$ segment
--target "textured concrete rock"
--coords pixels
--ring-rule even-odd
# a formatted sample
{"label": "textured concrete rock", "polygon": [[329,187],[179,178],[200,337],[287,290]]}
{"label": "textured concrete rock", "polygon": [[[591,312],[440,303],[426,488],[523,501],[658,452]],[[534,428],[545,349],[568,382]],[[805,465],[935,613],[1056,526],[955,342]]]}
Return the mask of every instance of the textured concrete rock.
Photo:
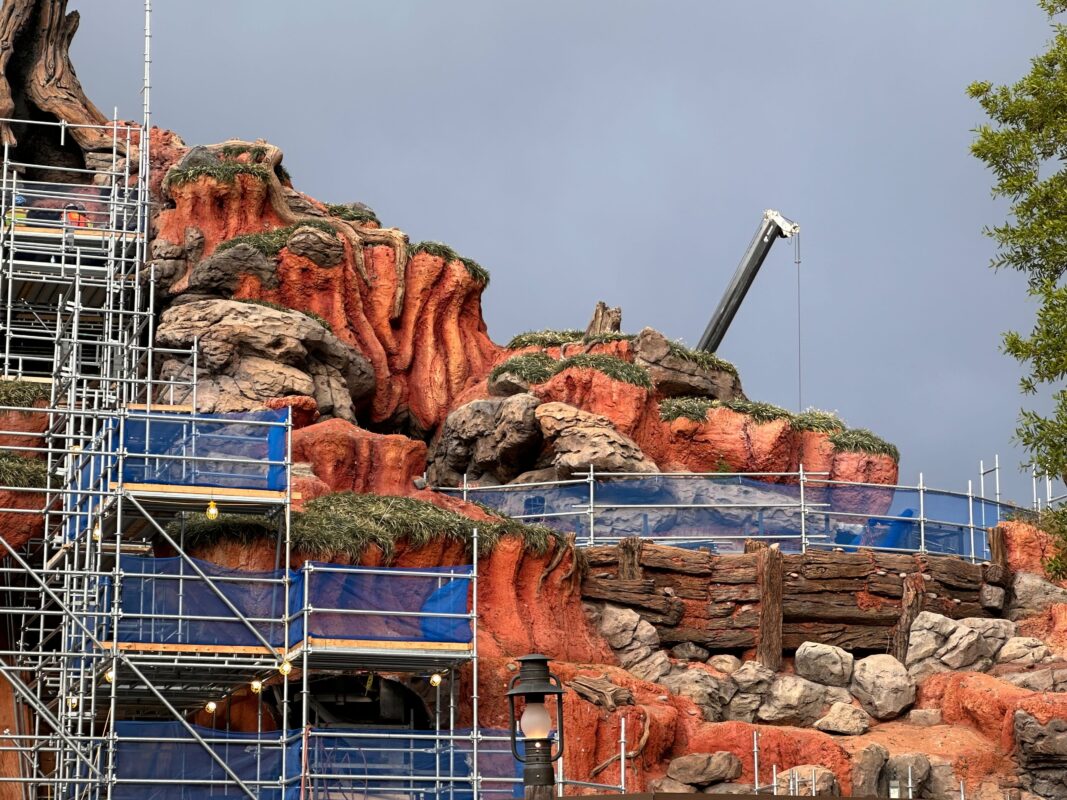
{"label": "textured concrete rock", "polygon": [[883,745],[872,743],[853,754],[851,774],[852,797],[889,797],[889,786],[887,770],[885,769],[889,756],[888,750]]}
{"label": "textured concrete rock", "polygon": [[427,473],[431,485],[452,486],[461,484],[465,473],[472,482],[508,483],[532,466],[542,446],[542,432],[534,411],[541,402],[534,395],[524,393],[502,398],[492,398],[472,401],[449,413],[431,448]]}
{"label": "textured concrete rock", "polygon": [[679,660],[694,661],[706,661],[709,656],[709,651],[702,647],[692,642],[683,642],[671,648],[671,656]]}
{"label": "textured concrete rock", "polygon": [[663,777],[651,780],[648,784],[648,791],[656,793],[684,793],[689,794],[697,792],[697,787],[679,782],[668,776]]}
{"label": "textured concrete rock", "polygon": [[1007,610],[1008,620],[1018,620],[1042,613],[1055,603],[1067,603],[1067,589],[1063,589],[1036,575],[1028,572],[1017,572],[1014,577],[1012,585],[1012,598]]}
{"label": "textured concrete rock", "polygon": [[909,643],[905,665],[910,666],[924,659],[934,656],[951,636],[958,630],[958,624],[952,620],[942,615],[927,611],[923,611],[913,621],[909,634]]}
{"label": "textured concrete rock", "polygon": [[748,693],[738,692],[730,701],[724,713],[724,719],[751,722],[755,721],[757,711],[763,700],[763,694]]}
{"label": "textured concrete rock", "polygon": [[881,720],[890,719],[898,715],[915,701],[915,684],[904,665],[888,654],[878,654],[861,659],[855,663],[851,685],[851,692],[861,703],[864,709],[875,718]]}
{"label": "textured concrete rock", "polygon": [[643,453],[633,440],[617,432],[607,418],[581,410],[563,403],[552,402],[539,405],[535,412],[545,440],[551,445],[554,453],[553,463],[561,479],[579,472],[587,472],[590,465],[599,470],[614,472],[655,473],[659,471],[655,463]]}
{"label": "textured concrete rock", "polygon": [[865,733],[870,727],[870,717],[864,710],[848,703],[840,702],[835,702],[826,715],[816,721],[812,727],[825,732],[847,735],[857,735]]}
{"label": "textured concrete rock", "polygon": [[617,649],[624,648],[633,641],[634,634],[641,618],[633,609],[606,603],[599,611],[598,628],[600,633],[612,648]]}
{"label": "textured concrete rock", "polygon": [[700,786],[731,780],[740,776],[742,769],[741,760],[732,753],[724,751],[712,753],[697,753],[689,754],[673,759],[668,766],[667,776],[681,783]]}
{"label": "textured concrete rock", "polygon": [[821,684],[835,686],[847,686],[851,678],[854,660],[853,656],[841,648],[831,645],[812,642],[803,642],[795,652],[795,666],[797,673],[803,677]]}
{"label": "textured concrete rock", "polygon": [[651,328],[644,328],[633,342],[635,363],[647,369],[658,392],[665,396],[701,396],[722,400],[729,400],[744,396],[738,376],[727,370],[709,370],[673,351],[665,336]]}
{"label": "textured concrete rock", "polygon": [[949,667],[935,657],[929,657],[915,663],[908,668],[908,673],[917,684],[922,682],[932,675],[950,671]]}
{"label": "textured concrete rock", "polygon": [[992,584],[982,584],[979,590],[979,602],[983,608],[993,611],[1001,611],[1004,607],[1006,600],[1006,589]]}
{"label": "textured concrete rock", "polygon": [[1007,640],[997,655],[997,662],[1023,666],[1039,663],[1051,658],[1051,652],[1047,645],[1039,639],[1032,637],[1013,637]]}
{"label": "textured concrete rock", "polygon": [[634,642],[640,643],[654,648],[658,648],[660,644],[659,634],[654,626],[646,620],[640,619],[634,632]]}
{"label": "textured concrete rock", "polygon": [[[820,765],[800,765],[779,773],[777,777],[777,788],[778,794],[794,794],[798,796],[839,796],[839,789],[834,771]],[[795,792],[789,787],[796,787]]]}
{"label": "textured concrete rock", "polygon": [[942,713],[940,709],[936,708],[930,708],[928,709],[914,709],[909,712],[907,716],[908,723],[916,726],[929,727],[942,724]]}
{"label": "textured concrete rock", "polygon": [[657,682],[665,675],[670,672],[672,665],[666,651],[656,650],[646,658],[628,666],[628,670],[638,678],[651,682]]}
{"label": "textured concrete rock", "polygon": [[929,756],[930,770],[924,790],[924,797],[934,800],[959,800],[959,781],[952,766],[952,762],[942,756]]}
{"label": "textured concrete rock", "polygon": [[730,676],[740,692],[760,695],[767,692],[775,678],[775,672],[755,661],[747,661]]}
{"label": "textured concrete rock", "polygon": [[754,786],[751,784],[746,784],[734,782],[725,782],[711,785],[704,788],[704,793],[715,795],[750,795],[754,793]]}
{"label": "textured concrete rock", "polygon": [[[188,349],[199,343],[197,409],[202,412],[242,411],[261,407],[268,399],[290,395],[307,395],[313,397],[322,416],[354,420],[357,403],[369,397],[375,386],[374,374],[369,361],[318,322],[301,313],[228,300],[206,300],[174,306],[163,313],[156,337],[157,347]],[[189,365],[182,359],[165,359],[160,372],[163,378],[189,378]],[[174,402],[185,402],[190,398],[176,397]]]}
{"label": "textured concrete rock", "polygon": [[771,684],[770,688],[757,712],[758,719],[765,722],[809,726],[822,716],[824,710],[835,702],[847,703],[850,699],[846,690],[835,687],[828,687],[794,675],[781,675]]}
{"label": "textured concrete rock", "polygon": [[708,665],[725,674],[732,675],[741,668],[742,664],[741,660],[734,656],[726,654],[718,654],[706,659]]}
{"label": "textured concrete rock", "polygon": [[1005,642],[1016,635],[1016,624],[1010,620],[994,618],[966,618],[959,620],[959,624],[972,628],[980,634],[983,645],[983,655],[991,658],[995,657]]}
{"label": "textured concrete rock", "polygon": [[1043,723],[1027,711],[1020,709],[1015,711],[1012,721],[1023,787],[1044,798],[1053,798],[1061,800],[1067,796],[1067,720],[1054,718]]}
{"label": "textured concrete rock", "polygon": [[984,654],[985,650],[978,632],[967,626],[959,625],[952,634],[939,649],[935,655],[947,666],[953,669],[960,669],[971,664]]}
{"label": "textured concrete rock", "polygon": [[345,254],[344,247],[337,235],[309,226],[302,226],[293,231],[286,243],[286,247],[291,253],[307,259],[322,267],[335,267],[344,260]]}
{"label": "textured concrete rock", "polygon": [[738,690],[730,679],[720,680],[700,668],[672,672],[661,679],[660,683],[670,689],[673,693],[690,698],[700,708],[706,720],[714,722],[723,720],[724,710]]}
{"label": "textured concrete rock", "polygon": [[1003,679],[1017,686],[1034,691],[1041,692],[1052,691],[1056,688],[1052,669],[1039,670],[1013,673],[1002,675]]}
{"label": "textured concrete rock", "polygon": [[530,387],[529,382],[517,374],[512,372],[505,371],[492,376],[488,379],[487,386],[490,395],[500,397],[510,396],[516,394],[528,392]]}
{"label": "textured concrete rock", "polygon": [[276,287],[275,264],[267,259],[260,251],[247,244],[240,244],[223,251],[214,253],[194,266],[189,278],[189,291],[195,292],[230,296],[236,288],[241,277],[245,275],[257,277],[267,288]]}
{"label": "textured concrete rock", "polygon": [[912,796],[916,797],[920,796],[930,773],[930,762],[926,755],[921,753],[905,753],[891,756],[888,760],[886,767],[887,779],[896,781],[899,787],[901,797],[908,797],[909,775],[912,789]]}

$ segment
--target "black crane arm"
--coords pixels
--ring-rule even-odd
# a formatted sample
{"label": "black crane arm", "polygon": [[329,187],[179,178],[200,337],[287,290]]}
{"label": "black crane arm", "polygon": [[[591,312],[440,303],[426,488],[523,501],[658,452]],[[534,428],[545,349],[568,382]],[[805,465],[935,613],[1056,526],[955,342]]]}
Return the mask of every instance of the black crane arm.
{"label": "black crane arm", "polygon": [[713,352],[717,350],[776,238],[789,238],[799,232],[799,225],[782,216],[778,211],[772,209],[765,211],[759,228],[745,253],[697,346],[698,350]]}

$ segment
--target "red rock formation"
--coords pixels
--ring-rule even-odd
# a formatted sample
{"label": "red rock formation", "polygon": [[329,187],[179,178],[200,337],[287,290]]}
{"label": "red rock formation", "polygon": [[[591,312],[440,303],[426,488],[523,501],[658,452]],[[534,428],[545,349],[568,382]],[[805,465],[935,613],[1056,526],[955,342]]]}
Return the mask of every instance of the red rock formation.
{"label": "red rock formation", "polygon": [[427,448],[425,444],[400,435],[386,435],[369,432],[341,419],[332,419],[294,431],[292,438],[292,458],[294,462],[311,462],[316,477],[323,481],[334,491],[407,495],[414,492],[413,479],[424,472]]}
{"label": "red rock formation", "polygon": [[273,409],[290,408],[293,429],[298,429],[306,427],[317,421],[320,416],[317,403],[314,398],[303,395],[298,395],[268,399],[265,404],[267,408]]}
{"label": "red rock formation", "polygon": [[1030,572],[1047,577],[1044,564],[1055,552],[1055,545],[1052,536],[1032,525],[1017,521],[1006,521],[998,524],[1005,530],[1009,566],[1013,571]]}
{"label": "red rock formation", "polygon": [[45,496],[43,492],[20,491],[0,491],[0,507],[9,511],[0,511],[0,531],[8,544],[17,549],[34,537],[43,534],[44,518],[42,513],[22,513],[31,511],[42,512],[45,504]]}

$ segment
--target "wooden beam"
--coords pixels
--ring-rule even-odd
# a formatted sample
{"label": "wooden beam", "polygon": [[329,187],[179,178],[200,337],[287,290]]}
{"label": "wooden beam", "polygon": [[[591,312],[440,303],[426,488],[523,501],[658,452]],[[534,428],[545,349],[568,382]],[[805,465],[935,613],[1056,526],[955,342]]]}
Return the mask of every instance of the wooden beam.
{"label": "wooden beam", "polygon": [[775,672],[780,668],[782,656],[783,594],[783,566],[782,553],[777,546],[761,548],[757,553],[757,582],[759,589],[759,623],[756,641],[756,661]]}
{"label": "wooden beam", "polygon": [[889,653],[903,663],[906,662],[911,625],[922,610],[925,592],[925,582],[921,574],[913,573],[904,579],[902,606],[899,619],[891,632]]}
{"label": "wooden beam", "polygon": [[640,536],[631,536],[621,540],[618,545],[618,577],[623,580],[640,580],[643,576],[640,561],[640,557],[642,546],[642,540]]}

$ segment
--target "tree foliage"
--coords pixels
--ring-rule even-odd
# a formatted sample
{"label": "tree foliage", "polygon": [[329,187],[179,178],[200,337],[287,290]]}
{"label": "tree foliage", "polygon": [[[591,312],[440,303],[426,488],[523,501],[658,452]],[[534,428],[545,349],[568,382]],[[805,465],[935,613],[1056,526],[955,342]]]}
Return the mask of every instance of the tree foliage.
{"label": "tree foliage", "polygon": [[991,266],[1018,270],[1027,276],[1030,293],[1040,306],[1031,333],[1008,332],[1004,339],[1004,350],[1025,366],[1020,389],[1031,396],[1042,387],[1053,391],[1054,408],[1050,416],[1023,409],[1016,435],[1040,470],[1059,476],[1067,475],[1067,332],[1067,185],[1067,27],[1055,17],[1067,9],[1067,0],[1038,0],[1050,19],[1052,35],[1045,52],[1033,59],[1030,72],[1014,84],[997,87],[985,80],[969,85],[968,94],[978,101],[990,120],[978,127],[970,150],[993,172],[992,195],[1010,201],[1009,217],[1004,223],[985,230],[998,246]]}

